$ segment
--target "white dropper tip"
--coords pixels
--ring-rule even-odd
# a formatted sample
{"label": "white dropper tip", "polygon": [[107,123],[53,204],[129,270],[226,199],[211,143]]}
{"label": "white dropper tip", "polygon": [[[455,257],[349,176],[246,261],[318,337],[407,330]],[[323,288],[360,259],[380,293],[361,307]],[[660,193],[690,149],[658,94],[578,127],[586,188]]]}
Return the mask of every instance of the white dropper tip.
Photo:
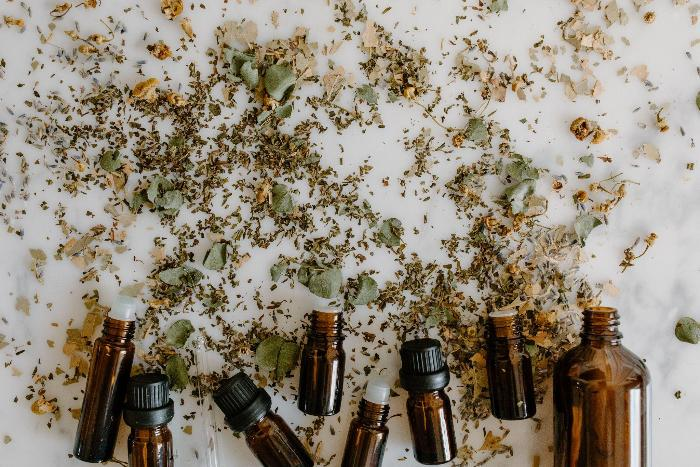
{"label": "white dropper tip", "polygon": [[136,317],[136,311],[140,305],[140,301],[134,297],[119,294],[107,315],[113,319],[123,321],[135,321]]}
{"label": "white dropper tip", "polygon": [[367,384],[364,397],[362,398],[367,401],[376,404],[385,405],[389,403],[391,383],[387,376],[376,374],[372,374],[369,378]]}

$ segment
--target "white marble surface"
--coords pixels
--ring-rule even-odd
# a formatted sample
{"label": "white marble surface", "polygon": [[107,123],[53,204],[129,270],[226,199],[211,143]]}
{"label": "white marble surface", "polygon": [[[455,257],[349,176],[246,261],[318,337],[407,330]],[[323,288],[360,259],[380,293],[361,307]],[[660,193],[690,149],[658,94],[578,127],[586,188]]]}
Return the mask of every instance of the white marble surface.
{"label": "white marble surface", "polygon": [[[491,103],[486,112],[512,131],[514,149],[575,183],[576,157],[589,151],[614,158],[611,164],[596,163],[592,171],[595,179],[623,171],[626,178],[639,182],[610,217],[609,225],[596,229],[588,241],[586,270],[593,282],[613,281],[620,291],[618,297],[605,297],[608,304],[620,307],[626,345],[646,360],[653,378],[653,458],[655,466],[698,466],[696,448],[700,434],[700,347],[680,343],[673,335],[675,319],[686,314],[700,319],[700,221],[698,172],[685,169],[699,157],[691,142],[700,127],[700,114],[694,99],[700,87],[696,67],[700,65],[690,42],[698,37],[698,27],[691,24],[689,5],[675,7],[670,0],[656,0],[641,11],[656,10],[656,22],[647,26],[628,0],[618,1],[630,16],[629,24],[610,28],[616,59],[604,62],[592,55],[591,61],[605,88],[598,101],[582,96],[572,103],[564,97],[563,87],[537,76],[535,86],[547,89],[545,100],[520,102],[510,93],[505,103]],[[39,209],[40,201],[66,204],[68,221],[86,229],[104,216],[101,198],[70,199],[46,183],[49,175],[41,162],[41,151],[26,146],[8,110],[21,114],[34,82],[42,90],[61,90],[78,77],[53,65],[32,71],[31,61],[39,42],[35,27],[46,27],[51,1],[32,0],[33,16],[29,19],[15,0],[0,5],[0,14],[26,18],[27,31],[0,27],[0,56],[7,64],[0,86],[0,119],[12,130],[0,163],[16,175],[18,150],[26,154],[29,164],[28,200],[3,207],[16,228],[24,228],[24,238],[0,231],[0,332],[15,340],[0,352],[11,365],[0,369],[0,436],[12,436],[10,444],[0,444],[0,466],[67,466],[80,464],[69,458],[76,424],[66,409],[79,406],[80,387],[48,383],[49,394],[59,399],[63,416],[47,429],[48,416],[33,416],[24,397],[35,365],[44,373],[68,363],[60,350],[68,320],[82,315],[81,295],[97,287],[106,305],[117,291],[115,282],[79,283],[81,272],[66,261],[48,260],[43,287],[27,271],[30,247],[52,252],[63,239],[50,212]],[[512,52],[529,71],[528,47],[543,35],[551,43],[562,44],[556,22],[570,16],[572,8],[566,0],[510,1],[510,11],[482,20],[470,9],[477,1],[391,1],[392,10],[382,15],[386,2],[367,2],[368,16],[415,46],[424,46],[433,60],[431,82],[445,86],[445,96],[456,95],[461,86],[447,80],[456,48],[444,47],[449,54],[439,63],[443,41],[478,30],[501,55]],[[163,65],[151,60],[144,67],[146,74],[159,75],[161,65],[182,77],[186,62],[196,60],[204,67],[206,47],[213,46],[212,29],[226,19],[251,19],[258,23],[261,40],[287,36],[297,26],[311,27],[311,39],[323,44],[334,36],[324,28],[331,23],[332,10],[324,0],[289,2],[229,2],[225,14],[218,2],[207,2],[206,11],[195,4],[187,12],[199,37],[182,62]],[[381,105],[387,129],[349,130],[339,137],[332,131],[318,137],[325,164],[332,165],[339,159],[339,143],[344,146],[349,167],[369,157],[375,169],[368,177],[368,186],[378,186],[383,177],[398,177],[410,163],[400,141],[402,128],[430,126],[417,107]],[[111,13],[122,18],[129,27],[126,46],[131,62],[145,57],[143,33],[177,43],[178,25],[162,20],[156,0],[144,2],[104,2],[90,17],[77,10],[59,24],[59,32],[80,17],[83,29],[103,33],[95,19]],[[400,217],[409,230],[427,213],[434,227],[408,239],[409,248],[439,256],[439,239],[455,229],[452,206],[442,198],[407,209],[395,183],[388,195],[373,199],[386,215]],[[537,453],[545,466],[551,465],[551,404],[548,399],[537,411],[544,428],[535,434],[532,422],[506,423],[515,457],[497,457],[490,466],[529,466]],[[133,253],[114,257],[124,281],[140,280],[150,267],[132,260],[133,256],[146,256],[151,242],[132,239],[153,236],[158,218],[142,216],[129,234]],[[596,119],[605,127],[619,132],[607,142],[589,150],[568,133],[568,123],[580,114]],[[253,259],[241,270],[242,298],[252,303],[252,292],[266,280],[268,269],[280,251],[253,251]],[[386,465],[414,466],[405,417],[394,417],[389,423],[391,431]],[[218,435],[221,466],[256,465],[244,443],[226,431]],[[624,248],[653,230],[660,237],[656,245],[632,268],[622,275],[618,266]],[[179,465],[199,465],[192,454],[200,437],[182,433],[184,408],[179,413],[173,424]],[[323,435],[323,454],[342,451],[351,406],[346,402],[340,421],[332,421],[337,436]],[[289,389],[274,396],[274,403],[292,425],[311,422],[294,408]],[[550,193],[551,209],[545,222],[571,222],[574,216],[569,199],[559,200]],[[313,302],[300,287],[265,299],[291,294],[291,310],[301,316]],[[627,83],[616,70],[647,63],[651,88],[632,76]],[[332,59],[355,72],[360,52],[353,46],[344,46]],[[663,156],[660,163],[633,157],[633,150],[643,143],[657,144]],[[665,107],[671,130],[662,134],[656,129],[650,103]],[[35,296],[29,317],[13,310],[17,295]],[[125,83],[137,82],[136,67],[128,61],[119,79]],[[269,15],[272,9],[280,11],[280,28],[272,28]],[[571,47],[560,58],[562,72],[569,70]],[[392,399],[392,412],[402,413],[404,397]],[[469,435],[478,448],[484,435],[480,427]],[[459,157],[474,161],[480,152],[464,149]],[[121,10],[127,4],[142,3],[143,15],[136,8],[127,14]],[[385,355],[387,364],[396,364],[396,352]],[[85,219],[85,209],[94,210],[97,219]],[[123,437],[116,456],[125,459]],[[57,348],[49,349],[47,339],[55,340]],[[469,17],[455,25],[457,14]],[[498,424],[490,419],[484,426],[494,428]],[[66,44],[61,32],[55,42]],[[18,89],[18,81],[29,85]]]}

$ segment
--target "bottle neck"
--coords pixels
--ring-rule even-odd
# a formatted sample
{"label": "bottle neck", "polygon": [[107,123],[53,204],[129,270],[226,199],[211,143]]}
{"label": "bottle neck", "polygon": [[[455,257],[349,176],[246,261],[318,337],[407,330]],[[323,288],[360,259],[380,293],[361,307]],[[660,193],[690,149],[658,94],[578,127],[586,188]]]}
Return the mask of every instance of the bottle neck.
{"label": "bottle neck", "polygon": [[488,334],[489,340],[516,339],[520,339],[522,336],[522,326],[521,321],[515,313],[511,315],[496,316],[490,315],[488,319]]}
{"label": "bottle neck", "polygon": [[133,436],[138,437],[148,437],[159,436],[169,431],[167,424],[162,424],[148,427],[132,427],[132,432]]}
{"label": "bottle neck", "polygon": [[114,319],[108,316],[104,321],[102,335],[105,340],[117,343],[125,343],[131,340],[135,333],[135,321],[123,321]]}
{"label": "bottle neck", "polygon": [[581,333],[582,341],[608,342],[612,344],[619,344],[621,340],[622,335],[618,328],[620,322],[618,313],[615,308],[607,307],[592,307],[584,310],[582,331]]}
{"label": "bottle neck", "polygon": [[319,311],[313,310],[311,317],[309,331],[308,335],[309,341],[341,343],[344,338],[342,331],[343,323],[341,312],[329,311]]}
{"label": "bottle neck", "polygon": [[370,402],[362,398],[359,403],[358,412],[358,418],[361,423],[367,426],[374,427],[381,427],[385,425],[388,419],[389,411],[389,404],[378,404]]}

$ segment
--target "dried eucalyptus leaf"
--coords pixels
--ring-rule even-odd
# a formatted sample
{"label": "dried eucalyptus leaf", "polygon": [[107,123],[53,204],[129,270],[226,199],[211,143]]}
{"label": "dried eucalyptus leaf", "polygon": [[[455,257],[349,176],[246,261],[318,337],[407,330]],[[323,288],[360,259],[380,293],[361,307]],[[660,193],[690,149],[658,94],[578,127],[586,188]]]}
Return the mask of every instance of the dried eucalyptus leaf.
{"label": "dried eucalyptus leaf", "polygon": [[292,70],[289,66],[276,64],[271,66],[266,70],[264,78],[264,86],[269,95],[274,99],[281,102],[287,94],[290,93],[296,81],[296,78]]}
{"label": "dried eucalyptus leaf", "polygon": [[227,245],[224,243],[216,243],[206,252],[203,262],[203,266],[208,269],[217,271],[221,270],[225,266],[227,259]]}
{"label": "dried eucalyptus leaf", "polygon": [[475,143],[479,144],[487,141],[489,136],[487,127],[482,118],[471,118],[469,121],[466,129],[464,135],[466,139]]}
{"label": "dried eucalyptus leaf", "polygon": [[161,194],[166,192],[172,190],[174,187],[172,182],[166,178],[160,175],[155,175],[151,181],[148,188],[146,192],[148,200],[152,203],[156,204],[156,200]]}
{"label": "dried eucalyptus leaf", "polygon": [[171,190],[164,193],[163,196],[156,198],[156,206],[164,210],[171,211],[177,211],[181,207],[184,202],[183,194],[178,190]]}
{"label": "dried eucalyptus leaf", "polygon": [[170,326],[166,332],[166,342],[173,347],[180,348],[184,346],[190,336],[195,330],[189,319],[181,319],[176,321]]}
{"label": "dried eucalyptus leaf", "polygon": [[395,218],[391,218],[382,222],[379,232],[379,239],[386,245],[390,247],[400,246],[401,242],[401,236],[403,232],[403,229],[401,221]]}
{"label": "dried eucalyptus leaf", "polygon": [[229,67],[228,74],[230,78],[238,76],[242,67],[245,63],[254,62],[254,56],[246,54],[235,49],[227,48],[224,53],[225,60],[229,63]]}
{"label": "dried eucalyptus leaf", "polygon": [[580,246],[585,246],[585,242],[587,238],[593,229],[598,226],[602,224],[602,221],[596,217],[589,214],[581,214],[576,220],[574,224],[574,229],[577,236],[578,242],[582,245]]}
{"label": "dried eucalyptus leaf", "polygon": [[172,268],[161,271],[158,276],[161,281],[169,285],[178,286],[192,286],[199,282],[204,276],[199,270],[186,266],[182,266],[180,267]]}
{"label": "dried eucalyptus leaf", "polygon": [[282,106],[277,107],[274,111],[274,115],[279,118],[287,118],[291,116],[292,114],[293,108],[293,104],[289,103]]}
{"label": "dried eucalyptus leaf", "polygon": [[309,266],[307,265],[304,265],[300,266],[297,272],[297,278],[299,282],[306,286],[308,286],[309,280],[311,275],[311,271]]}
{"label": "dried eucalyptus leaf", "polygon": [[332,298],[338,295],[342,284],[342,274],[340,269],[332,267],[321,272],[313,274],[309,277],[308,284],[309,290],[314,294],[320,297],[328,299]]}
{"label": "dried eucalyptus leaf", "polygon": [[372,87],[368,84],[363,84],[356,89],[356,93],[357,97],[363,100],[369,104],[373,105],[377,104],[378,100],[378,96]]}
{"label": "dried eucalyptus leaf", "polygon": [[358,288],[354,297],[349,300],[354,305],[366,305],[379,297],[379,293],[377,283],[373,278],[367,275],[360,275],[358,279]]}
{"label": "dried eucalyptus leaf", "polygon": [[491,5],[490,3],[489,10],[492,12],[497,13],[503,11],[507,11],[508,9],[508,0],[492,0]]}
{"label": "dried eucalyptus leaf", "polygon": [[101,156],[99,161],[101,168],[109,172],[113,172],[119,169],[122,165],[121,156],[119,150],[106,150]]}
{"label": "dried eucalyptus leaf", "polygon": [[506,175],[514,182],[521,182],[525,180],[537,180],[539,177],[539,173],[538,169],[531,166],[532,162],[532,159],[523,156],[519,154],[514,154],[511,156],[512,162],[506,165],[505,170]]}
{"label": "dried eucalyptus leaf", "polygon": [[133,193],[132,199],[129,202],[129,207],[132,212],[138,212],[138,211],[148,199],[145,190],[141,190]]}
{"label": "dried eucalyptus leaf", "polygon": [[239,74],[244,83],[250,88],[253,89],[258,85],[259,79],[259,73],[257,68],[253,68],[253,64],[252,61],[247,61],[240,66]]}
{"label": "dried eucalyptus leaf", "polygon": [[285,262],[281,262],[274,265],[270,268],[270,272],[271,278],[273,282],[277,282],[282,275],[287,269],[289,265]]}
{"label": "dried eucalyptus leaf", "polygon": [[188,369],[185,361],[179,356],[176,355],[169,358],[166,364],[165,373],[169,380],[171,388],[180,391],[185,389],[189,383]]}
{"label": "dried eucalyptus leaf", "polygon": [[299,351],[299,347],[296,343],[286,340],[280,336],[276,335],[269,337],[261,342],[256,349],[256,363],[261,368],[274,371],[277,378],[280,379],[289,371],[294,368],[298,359]]}
{"label": "dried eucalyptus leaf", "polygon": [[291,212],[294,208],[293,201],[291,195],[287,186],[283,184],[275,184],[272,189],[272,208],[276,213],[281,214],[287,214]]}
{"label": "dried eucalyptus leaf", "polygon": [[700,324],[691,317],[682,317],[677,322],[675,328],[675,335],[680,341],[692,344],[697,344],[700,340]]}
{"label": "dried eucalyptus leaf", "polygon": [[512,213],[516,214],[523,213],[526,207],[528,197],[534,193],[535,187],[535,181],[531,179],[527,179],[511,186],[505,190],[505,196],[511,208]]}
{"label": "dried eucalyptus leaf", "polygon": [[594,163],[594,156],[591,154],[590,154],[579,157],[579,161],[589,167],[592,167]]}

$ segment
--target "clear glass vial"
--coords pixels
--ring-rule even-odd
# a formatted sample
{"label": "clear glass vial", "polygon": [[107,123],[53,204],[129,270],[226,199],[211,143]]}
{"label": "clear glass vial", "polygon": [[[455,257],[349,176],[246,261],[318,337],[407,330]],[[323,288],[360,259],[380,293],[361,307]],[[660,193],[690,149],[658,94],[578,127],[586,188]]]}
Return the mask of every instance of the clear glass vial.
{"label": "clear glass vial", "polygon": [[86,462],[97,463],[110,460],[113,455],[121,417],[121,413],[134,356],[134,345],[132,341],[135,331],[135,315],[139,302],[136,298],[120,295],[108,314],[103,324],[102,336],[96,340],[93,348],[81,412],[77,430],[73,452],[76,458]]}
{"label": "clear glass vial", "polygon": [[295,434],[282,418],[271,411],[271,398],[264,389],[258,387],[245,373],[241,372],[223,381],[213,396],[216,403],[224,413],[226,422],[233,431],[243,433],[247,444],[253,453],[264,467],[312,467],[314,463],[311,457]]}
{"label": "clear glass vial", "polygon": [[450,401],[444,389],[449,384],[450,374],[442,353],[440,342],[434,339],[424,338],[404,342],[400,350],[402,365],[400,372],[401,386],[409,392],[407,403],[407,413],[411,431],[415,459],[420,463],[433,465],[449,462],[456,456],[457,452]]}
{"label": "clear glass vial", "polygon": [[644,362],[621,344],[622,334],[618,331],[619,317],[616,309],[607,307],[593,307],[585,310],[580,344],[566,352],[555,366],[554,377],[555,466],[562,467],[646,467],[650,464],[650,376]]}

